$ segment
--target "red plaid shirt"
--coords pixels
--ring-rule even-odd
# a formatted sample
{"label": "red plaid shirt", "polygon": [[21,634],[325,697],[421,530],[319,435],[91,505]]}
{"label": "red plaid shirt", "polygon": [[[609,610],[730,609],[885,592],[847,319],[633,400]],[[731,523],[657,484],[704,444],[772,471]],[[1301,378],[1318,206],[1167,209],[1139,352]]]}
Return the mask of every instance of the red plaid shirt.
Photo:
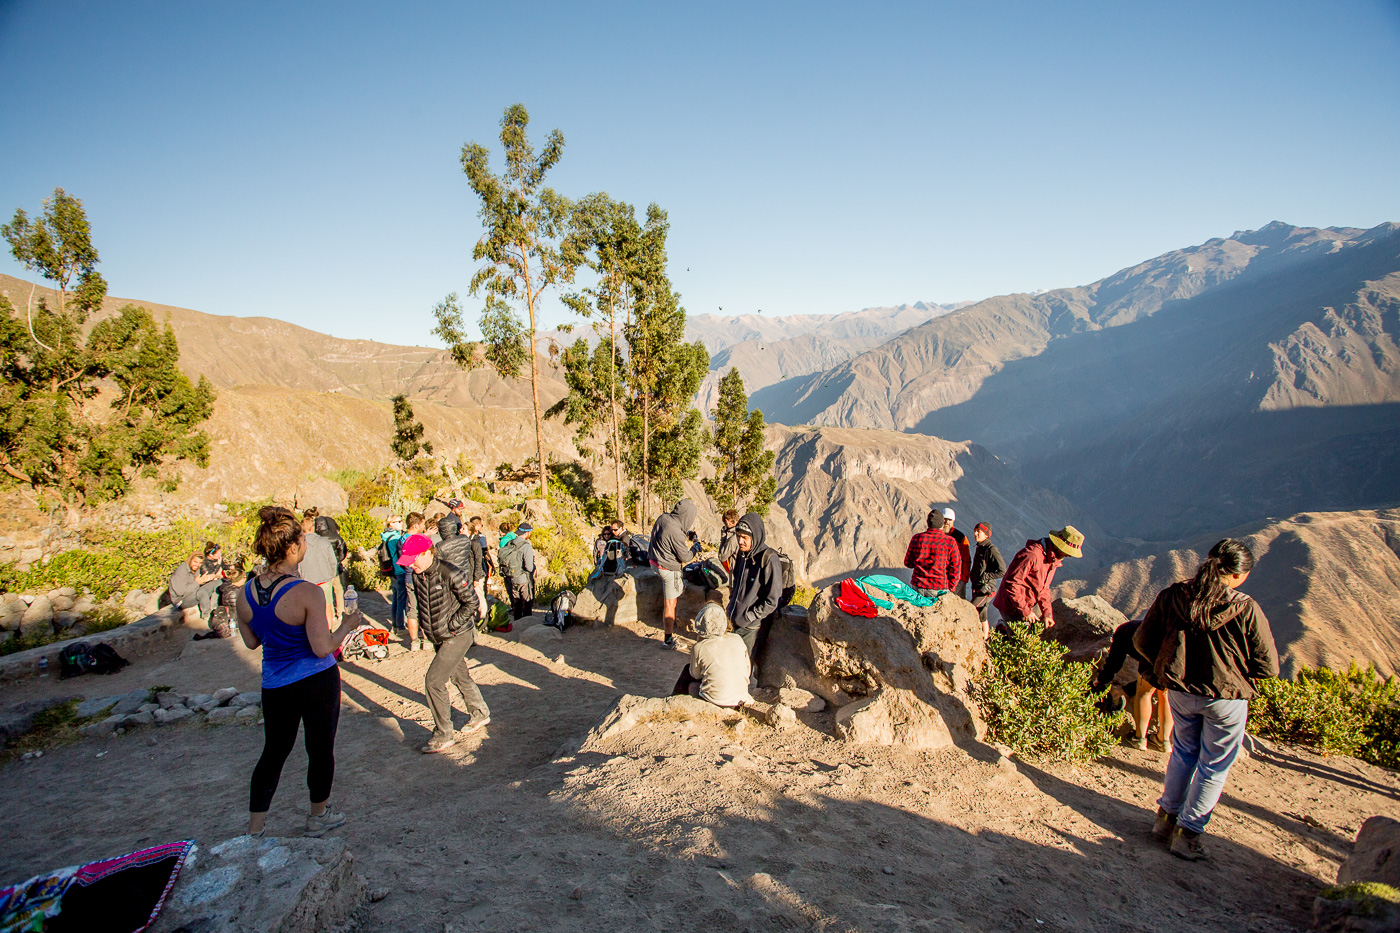
{"label": "red plaid shirt", "polygon": [[963,573],[962,561],[957,542],[942,530],[934,529],[915,534],[909,544],[903,565],[913,569],[911,586],[916,589],[951,589],[956,586]]}

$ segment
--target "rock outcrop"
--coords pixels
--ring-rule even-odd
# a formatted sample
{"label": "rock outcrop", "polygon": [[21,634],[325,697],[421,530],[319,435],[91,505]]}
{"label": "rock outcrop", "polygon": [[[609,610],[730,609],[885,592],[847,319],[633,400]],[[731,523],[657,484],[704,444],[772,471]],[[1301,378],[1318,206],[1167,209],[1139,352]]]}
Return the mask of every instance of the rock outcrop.
{"label": "rock outcrop", "polygon": [[[850,616],[834,604],[840,588],[833,586],[819,593],[807,613],[813,678],[786,675],[777,686],[801,687],[839,707],[836,718],[837,731],[850,742],[932,749],[980,739],[985,728],[968,693],[969,680],[987,660],[977,612],[967,601],[948,595],[926,609],[898,601],[874,618]],[[791,657],[790,636],[778,639],[775,648]],[[768,680],[776,679],[777,669],[767,673]]]}
{"label": "rock outcrop", "polygon": [[334,838],[272,837],[257,838],[243,835],[191,853],[157,921],[149,928],[154,933],[174,933],[197,930],[201,933],[236,933],[259,930],[283,933],[331,933],[347,928],[368,895],[366,883],[355,868],[354,858],[342,840]]}
{"label": "rock outcrop", "polygon": [[1376,882],[1400,889],[1400,821],[1384,816],[1372,816],[1363,823],[1359,831],[1351,854],[1338,869],[1337,884],[1344,885],[1361,882]]}
{"label": "rock outcrop", "polygon": [[[634,568],[613,577],[600,577],[581,590],[570,615],[585,625],[596,626],[638,622],[661,623],[663,603],[661,579],[653,568]],[[678,601],[676,618],[683,628],[698,613],[704,602],[704,590],[687,583]]]}
{"label": "rock outcrop", "polygon": [[1099,652],[1109,647],[1114,631],[1130,619],[1101,597],[1091,594],[1082,597],[1054,600],[1052,608],[1055,625],[1046,631],[1045,635],[1068,648],[1067,659],[1071,661],[1091,661]]}

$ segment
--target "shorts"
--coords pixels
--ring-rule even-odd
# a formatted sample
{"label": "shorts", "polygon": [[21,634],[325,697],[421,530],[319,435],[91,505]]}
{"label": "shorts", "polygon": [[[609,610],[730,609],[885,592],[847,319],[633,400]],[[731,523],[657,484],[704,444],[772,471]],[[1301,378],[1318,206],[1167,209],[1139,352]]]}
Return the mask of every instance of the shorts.
{"label": "shorts", "polygon": [[657,571],[662,581],[663,587],[663,598],[667,600],[677,599],[683,591],[684,585],[681,570],[672,570],[658,566]]}

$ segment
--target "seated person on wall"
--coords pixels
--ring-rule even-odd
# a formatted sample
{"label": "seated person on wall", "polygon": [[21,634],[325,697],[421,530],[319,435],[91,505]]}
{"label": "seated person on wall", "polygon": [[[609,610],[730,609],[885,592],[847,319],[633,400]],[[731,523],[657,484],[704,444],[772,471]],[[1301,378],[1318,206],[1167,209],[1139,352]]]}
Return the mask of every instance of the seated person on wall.
{"label": "seated person on wall", "polygon": [[723,595],[719,590],[711,589],[706,592],[706,604],[691,623],[698,639],[692,651],[692,660],[683,670],[673,690],[673,695],[692,695],[722,707],[736,707],[752,701],[748,688],[750,665],[747,646],[739,635],[729,631],[729,621],[722,606]]}
{"label": "seated person on wall", "polygon": [[172,606],[180,609],[197,608],[202,618],[208,619],[211,613],[222,574],[220,570],[205,573],[203,567],[205,556],[204,551],[194,551],[188,560],[175,568],[169,579],[168,594]]}

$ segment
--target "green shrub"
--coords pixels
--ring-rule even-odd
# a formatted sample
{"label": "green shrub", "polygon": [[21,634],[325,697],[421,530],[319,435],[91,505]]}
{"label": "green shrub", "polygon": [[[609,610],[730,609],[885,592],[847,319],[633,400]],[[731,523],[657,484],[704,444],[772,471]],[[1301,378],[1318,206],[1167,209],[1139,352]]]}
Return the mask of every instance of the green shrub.
{"label": "green shrub", "polygon": [[1364,669],[1353,662],[1345,673],[1323,667],[1316,669],[1300,668],[1294,680],[1270,679],[1262,682],[1256,699],[1251,704],[1250,730],[1259,735],[1311,747],[1325,755],[1349,755],[1388,768],[1400,768],[1400,678],[1382,678],[1373,665]]}
{"label": "green shrub", "polygon": [[1103,695],[1091,693],[1092,664],[1064,662],[1065,648],[1039,636],[1040,628],[1012,622],[1012,635],[993,634],[988,644],[989,662],[973,682],[973,693],[988,728],[987,739],[1007,745],[1023,756],[1036,760],[1085,762],[1106,754],[1117,742],[1115,732],[1124,720],[1125,713],[1105,714],[1096,707],[1096,700]]}
{"label": "green shrub", "polygon": [[350,561],[346,566],[346,582],[348,586],[354,586],[357,591],[362,592],[385,590],[389,589],[390,581],[379,574],[377,567],[361,561]]}
{"label": "green shrub", "polygon": [[379,546],[381,532],[385,529],[384,522],[363,511],[352,510],[337,519],[342,537],[352,550],[358,548],[373,551]]}
{"label": "green shrub", "polygon": [[815,587],[799,584],[795,588],[791,604],[797,606],[808,608],[817,594],[817,590]]}

